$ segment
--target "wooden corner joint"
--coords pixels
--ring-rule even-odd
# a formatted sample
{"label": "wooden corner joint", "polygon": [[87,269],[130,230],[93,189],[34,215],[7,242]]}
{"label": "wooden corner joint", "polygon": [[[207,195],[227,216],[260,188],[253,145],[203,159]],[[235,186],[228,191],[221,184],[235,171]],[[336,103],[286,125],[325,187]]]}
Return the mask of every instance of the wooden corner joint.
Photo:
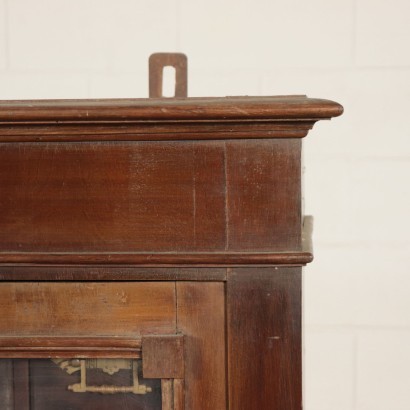
{"label": "wooden corner joint", "polygon": [[142,355],[143,377],[145,378],[172,379],[184,379],[184,337],[181,333],[176,335],[148,335],[142,337]]}

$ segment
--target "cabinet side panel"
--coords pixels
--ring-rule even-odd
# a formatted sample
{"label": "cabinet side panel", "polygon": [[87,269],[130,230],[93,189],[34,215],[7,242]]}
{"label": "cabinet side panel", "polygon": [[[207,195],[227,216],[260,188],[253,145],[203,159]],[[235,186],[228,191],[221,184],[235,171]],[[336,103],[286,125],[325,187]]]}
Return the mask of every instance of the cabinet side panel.
{"label": "cabinet side panel", "polygon": [[299,250],[301,245],[301,141],[297,139],[282,139],[280,140],[255,140],[233,141],[226,143],[227,208],[228,233],[228,249],[234,251],[280,251]]}
{"label": "cabinet side panel", "polygon": [[240,268],[229,271],[227,284],[228,352],[229,399],[230,410],[268,410],[272,409],[289,410],[302,410],[301,385],[301,268]]}
{"label": "cabinet side panel", "polygon": [[177,329],[185,335],[185,410],[221,410],[226,408],[226,373],[225,350],[225,306],[224,283],[217,283],[179,282],[177,286]]}

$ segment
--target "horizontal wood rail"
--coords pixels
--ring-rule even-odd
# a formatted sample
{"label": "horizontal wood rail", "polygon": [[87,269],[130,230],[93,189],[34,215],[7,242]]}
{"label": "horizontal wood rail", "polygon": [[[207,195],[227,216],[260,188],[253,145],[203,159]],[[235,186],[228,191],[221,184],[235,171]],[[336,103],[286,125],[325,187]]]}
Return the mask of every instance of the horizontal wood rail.
{"label": "horizontal wood rail", "polygon": [[141,358],[141,339],[110,337],[50,337],[46,336],[38,337],[0,337],[0,358],[121,358],[126,359]]}
{"label": "horizontal wood rail", "polygon": [[28,252],[22,253],[10,253],[2,252],[0,255],[0,264],[14,264],[18,263],[33,264],[47,264],[63,265],[76,264],[87,265],[91,264],[114,265],[122,264],[152,267],[171,266],[202,266],[225,267],[255,265],[304,265],[312,261],[313,255],[309,252],[291,252],[271,253],[267,252],[255,253],[232,252],[208,253],[92,253],[32,253]]}

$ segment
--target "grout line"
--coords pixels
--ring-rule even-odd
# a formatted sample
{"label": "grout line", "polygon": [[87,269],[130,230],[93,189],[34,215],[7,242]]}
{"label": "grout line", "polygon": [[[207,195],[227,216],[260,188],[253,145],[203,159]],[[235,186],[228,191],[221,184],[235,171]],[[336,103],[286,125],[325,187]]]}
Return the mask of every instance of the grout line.
{"label": "grout line", "polygon": [[410,324],[408,325],[364,325],[348,324],[344,325],[324,324],[305,324],[305,330],[310,331],[321,331],[319,332],[328,331],[341,331],[345,332],[370,331],[410,331]]}
{"label": "grout line", "polygon": [[[396,252],[401,252],[408,251],[409,247],[407,243],[402,241],[392,242],[370,240],[359,241],[355,241],[351,240],[346,242],[332,242],[315,238],[314,244],[316,249],[320,249],[322,251],[332,251],[337,250],[341,252],[348,251],[356,251],[359,249],[362,251],[375,251],[380,252],[381,250],[386,253],[386,250],[394,250],[396,254]],[[311,210],[306,213],[311,214]],[[379,258],[383,257],[380,253]],[[317,221],[320,219],[314,219]]]}
{"label": "grout line", "polygon": [[353,367],[352,384],[353,382],[352,391],[352,401],[353,399],[352,408],[353,410],[357,410],[358,406],[358,353],[359,337],[358,332],[355,332],[353,342]]}

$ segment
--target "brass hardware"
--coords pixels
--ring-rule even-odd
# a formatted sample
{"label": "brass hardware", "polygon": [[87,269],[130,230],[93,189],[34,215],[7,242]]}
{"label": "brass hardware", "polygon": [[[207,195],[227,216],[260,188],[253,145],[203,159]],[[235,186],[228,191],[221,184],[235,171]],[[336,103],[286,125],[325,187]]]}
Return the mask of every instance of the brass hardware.
{"label": "brass hardware", "polygon": [[[68,373],[71,374],[80,370],[80,383],[73,384],[68,386],[68,390],[77,393],[81,393],[90,392],[104,394],[129,393],[136,394],[145,394],[153,390],[149,387],[139,383],[138,374],[138,361],[129,359],[71,359],[69,360],[59,359],[52,360]],[[97,368],[108,374],[113,375],[121,369],[128,369],[132,370],[133,384],[130,386],[117,386],[111,385],[91,386],[87,386],[86,382],[87,378],[87,369],[94,369]]]}

